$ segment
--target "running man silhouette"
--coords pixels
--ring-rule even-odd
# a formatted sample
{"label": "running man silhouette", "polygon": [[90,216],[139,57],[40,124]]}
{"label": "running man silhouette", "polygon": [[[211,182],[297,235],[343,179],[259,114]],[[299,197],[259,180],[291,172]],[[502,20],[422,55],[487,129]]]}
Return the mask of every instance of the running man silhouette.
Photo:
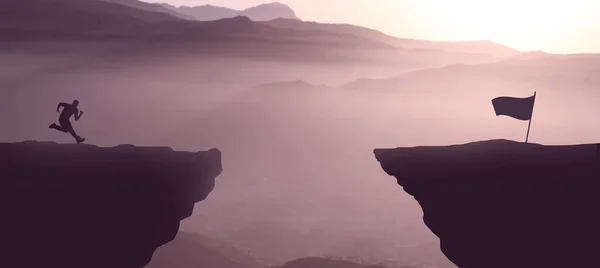
{"label": "running man silhouette", "polygon": [[84,112],[79,110],[77,107],[79,103],[79,100],[74,100],[72,104],[63,103],[59,103],[57,108],[57,112],[60,112],[60,107],[64,107],[63,108],[62,112],[59,117],[59,125],[52,123],[49,128],[58,130],[66,133],[70,133],[75,139],[78,144],[85,141],[85,139],[77,135],[74,130],[72,126],[69,118],[73,115],[75,116],[75,120],[78,121]]}

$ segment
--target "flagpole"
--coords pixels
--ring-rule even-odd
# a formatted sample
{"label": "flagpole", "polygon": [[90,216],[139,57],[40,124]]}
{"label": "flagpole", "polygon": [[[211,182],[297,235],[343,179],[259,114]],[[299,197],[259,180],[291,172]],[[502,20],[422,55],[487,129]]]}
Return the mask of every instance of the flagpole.
{"label": "flagpole", "polygon": [[[531,123],[533,114],[533,107],[532,108],[532,114],[529,121],[527,133],[526,140],[525,144],[526,143],[528,143],[528,138],[530,130]],[[535,97],[537,92],[535,90],[534,95],[533,106],[535,105]]]}

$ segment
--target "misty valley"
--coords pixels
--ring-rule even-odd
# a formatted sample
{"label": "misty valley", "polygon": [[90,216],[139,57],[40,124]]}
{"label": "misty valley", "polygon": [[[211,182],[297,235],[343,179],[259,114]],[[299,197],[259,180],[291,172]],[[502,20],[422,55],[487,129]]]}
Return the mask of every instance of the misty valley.
{"label": "misty valley", "polygon": [[[491,100],[499,96],[529,97],[537,92],[529,141],[536,144],[555,145],[595,143],[600,132],[596,114],[600,114],[600,54],[556,54],[520,51],[489,41],[441,42],[396,38],[374,30],[347,24],[333,24],[301,21],[285,4],[263,5],[250,10],[236,10],[188,8],[123,0],[9,0],[0,2],[0,118],[4,124],[0,131],[0,143],[16,143],[28,141],[75,143],[70,135],[48,129],[49,124],[57,121],[56,104],[77,99],[85,113],[72,127],[87,140],[80,146],[112,147],[128,143],[139,147],[169,147],[176,151],[195,152],[218,148],[222,154],[222,170],[209,197],[195,204],[192,215],[181,221],[176,238],[157,247],[148,263],[140,267],[281,268],[328,267],[447,268],[458,267],[440,249],[440,240],[423,221],[423,210],[413,195],[407,194],[373,157],[373,149],[422,146],[441,146],[500,139],[524,142],[528,123],[495,115]],[[39,218],[38,226],[43,226],[45,218]]]}

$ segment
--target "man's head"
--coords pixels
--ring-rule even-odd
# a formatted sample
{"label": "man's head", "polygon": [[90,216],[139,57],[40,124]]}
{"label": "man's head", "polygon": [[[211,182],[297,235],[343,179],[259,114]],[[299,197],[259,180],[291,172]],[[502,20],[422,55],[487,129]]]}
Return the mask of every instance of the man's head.
{"label": "man's head", "polygon": [[79,103],[79,101],[78,100],[74,100],[73,102],[73,106],[77,107]]}

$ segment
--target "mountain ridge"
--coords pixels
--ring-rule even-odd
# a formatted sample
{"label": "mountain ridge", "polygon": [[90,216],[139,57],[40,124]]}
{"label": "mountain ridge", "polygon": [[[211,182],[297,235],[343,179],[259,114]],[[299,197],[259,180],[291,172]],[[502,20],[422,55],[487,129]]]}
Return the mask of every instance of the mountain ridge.
{"label": "mountain ridge", "polygon": [[321,23],[312,21],[292,20],[281,18],[268,21],[262,22],[272,27],[302,30],[320,30],[353,35],[381,42],[386,43],[399,48],[412,49],[442,50],[448,52],[465,53],[475,53],[488,54],[497,57],[507,57],[519,55],[521,52],[507,46],[486,40],[451,42],[440,42],[405,38],[401,38],[386,34],[378,30],[351,24],[343,23]]}
{"label": "mountain ridge", "polygon": [[[446,44],[420,40],[401,39],[384,34],[376,30],[348,24],[333,24],[310,22],[305,22],[298,19],[278,19],[256,22],[249,17],[245,20],[238,19],[243,16],[206,21],[187,20],[162,11],[169,10],[161,5],[144,3],[136,0],[50,0],[46,1],[34,0],[13,1],[0,3],[0,12],[9,14],[0,18],[0,34],[5,39],[13,41],[24,39],[68,39],[93,38],[97,40],[104,38],[136,38],[141,37],[186,42],[207,38],[229,38],[242,35],[253,40],[260,39],[271,43],[304,45],[316,42],[329,47],[403,49],[416,56],[420,52],[436,52],[463,53],[470,54],[464,56],[481,55],[503,56],[506,54],[519,53],[494,43],[484,43],[487,48],[473,53],[469,48],[472,43]],[[454,46],[448,50],[446,46]]]}
{"label": "mountain ridge", "polygon": [[[296,15],[294,10],[290,7],[284,4],[277,2],[272,2],[263,4],[243,10],[239,10],[213,5],[191,6],[183,6],[177,7],[167,4],[161,4],[168,8],[194,18],[201,21],[214,20],[231,17],[240,16],[246,16],[254,21],[259,21],[273,27],[280,28],[300,30],[319,30],[339,34],[351,34],[361,38],[365,38],[384,43],[400,48],[413,49],[444,50],[448,52],[463,53],[475,53],[488,54],[497,57],[507,57],[519,55],[522,52],[501,44],[488,40],[460,41],[451,42],[445,41],[432,41],[398,37],[386,34],[378,30],[347,23],[323,23],[311,21],[304,21]],[[254,14],[268,8],[279,9],[279,15],[265,16]]]}
{"label": "mountain ridge", "polygon": [[143,1],[133,0],[98,0],[100,1],[117,4],[134,8],[145,11],[154,12],[158,12],[165,13],[177,18],[186,19],[193,19],[193,18],[172,10],[162,5],[158,4],[148,3]]}
{"label": "mountain ridge", "polygon": [[234,17],[239,16],[245,16],[254,21],[267,21],[279,18],[294,19],[300,20],[299,19],[294,10],[287,5],[277,2],[273,2],[269,3],[266,3],[251,7],[246,9],[240,10],[218,6],[210,5],[191,6],[183,5],[178,7],[165,3],[159,4],[171,10],[192,18],[199,21],[207,21]]}

